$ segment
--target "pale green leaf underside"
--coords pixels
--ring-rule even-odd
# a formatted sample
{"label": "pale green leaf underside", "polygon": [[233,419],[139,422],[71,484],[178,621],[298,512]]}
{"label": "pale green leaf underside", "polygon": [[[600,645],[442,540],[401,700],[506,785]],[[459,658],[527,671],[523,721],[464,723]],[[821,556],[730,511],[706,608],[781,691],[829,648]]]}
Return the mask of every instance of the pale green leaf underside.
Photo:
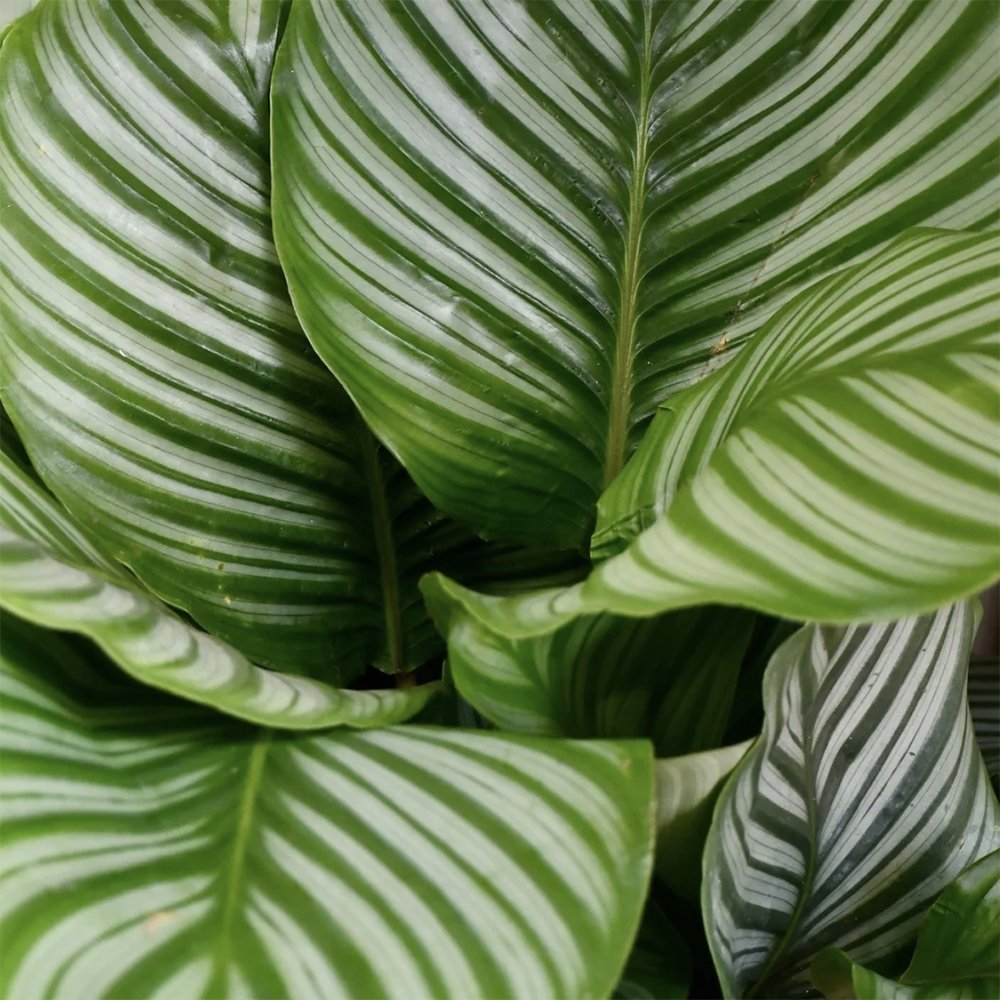
{"label": "pale green leaf underside", "polygon": [[457,689],[470,705],[501,728],[519,732],[586,738],[650,738],[658,756],[671,756],[709,748],[720,743],[728,720],[737,673],[751,634],[754,615],[737,609],[697,608],[644,620],[608,615],[579,619],[541,638],[510,640],[497,635],[456,606],[437,622],[448,643],[448,664]]}
{"label": "pale green leaf underside", "polygon": [[440,686],[435,683],[404,690],[357,691],[337,688],[315,680],[260,668],[219,638],[192,627],[145,590],[139,582],[103,556],[87,535],[42,487],[6,453],[0,459],[0,607],[49,628],[79,632],[95,640],[119,667],[143,682],[244,719],[275,727],[298,729],[322,728],[335,725],[380,726],[402,721],[418,713]]}
{"label": "pale green leaf underside", "polygon": [[297,3],[276,62],[272,117],[276,240],[299,316],[315,347],[346,386],[371,424],[438,506],[490,535],[582,545],[592,527],[596,498],[626,459],[658,405],[714,368],[796,292],[845,263],[863,258],[911,225],[982,228],[997,217],[997,20],[984,2],[693,3],[590,1],[448,3]]}
{"label": "pale green leaf underside", "polygon": [[673,892],[696,901],[701,880],[701,856],[711,820],[713,807],[725,780],[746,753],[752,741],[658,760],[655,765],[657,804],[657,820],[656,874]]}
{"label": "pale green leaf underside", "polygon": [[812,958],[828,946],[840,947],[861,963],[894,954],[912,938],[933,898],[967,865],[1000,845],[1000,807],[989,785],[975,741],[966,698],[966,667],[976,620],[971,605],[958,604],[923,618],[871,626],[807,627],[788,640],[773,657],[765,678],[765,727],[761,737],[738,767],[719,799],[704,856],[703,913],[712,951],[726,996],[778,996],[803,979]]}
{"label": "pale green leaf underside", "polygon": [[267,114],[271,64],[285,3],[236,0],[216,4],[68,2],[44,2],[14,27],[0,54],[0,326],[3,399],[41,477],[65,505],[98,533],[109,551],[157,594],[260,663],[345,683],[372,663],[394,671],[416,667],[441,650],[416,588],[419,575],[438,565],[477,579],[486,556],[470,530],[444,520],[375,442],[339,386],[311,351],[289,300],[271,238]]}
{"label": "pale green leaf underside", "polygon": [[745,605],[787,618],[833,622],[866,621],[919,612],[985,588],[1000,571],[997,549],[1000,471],[998,328],[1000,241],[994,236],[920,230],[899,239],[868,262],[821,281],[782,309],[730,366],[689,390],[660,414],[631,463],[607,495],[607,508],[630,511],[640,495],[662,497],[663,507],[641,507],[622,532],[644,527],[624,551],[600,564],[581,585],[504,600],[483,598],[437,576],[423,585],[430,600],[445,606],[453,600],[501,634],[520,637],[550,632],[575,616],[605,612],[641,616],[705,602]]}
{"label": "pale green leaf underside", "polygon": [[652,848],[650,754],[643,744],[577,743],[405,726],[371,732],[279,736],[219,719],[97,670],[75,654],[65,640],[16,623],[5,633],[2,809],[5,821],[0,908],[2,995],[20,998],[139,997],[394,998],[398,1000],[607,996],[618,977],[639,919]]}

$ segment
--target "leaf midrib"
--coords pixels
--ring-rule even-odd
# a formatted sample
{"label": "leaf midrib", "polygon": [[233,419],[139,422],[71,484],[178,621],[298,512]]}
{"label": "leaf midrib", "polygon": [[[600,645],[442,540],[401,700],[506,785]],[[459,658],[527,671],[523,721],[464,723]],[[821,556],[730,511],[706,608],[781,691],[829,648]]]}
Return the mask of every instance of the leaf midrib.
{"label": "leaf midrib", "polygon": [[611,394],[609,404],[609,425],[604,466],[603,487],[607,487],[624,466],[630,426],[632,386],[636,330],[638,315],[637,300],[640,281],[640,257],[648,166],[648,143],[652,58],[652,30],[650,5],[643,3],[643,44],[640,65],[640,87],[634,151],[634,167],[630,185],[625,242],[625,253],[616,326],[616,349],[612,370]]}
{"label": "leaf midrib", "polygon": [[390,669],[394,673],[400,673],[406,668],[398,574],[394,542],[386,495],[384,478],[379,466],[376,440],[359,416],[357,422],[365,480],[370,500],[370,507],[380,583]]}
{"label": "leaf midrib", "polygon": [[235,921],[240,909],[247,852],[257,800],[267,755],[273,736],[273,729],[262,729],[254,744],[247,765],[243,788],[238,808],[231,855],[225,878],[219,937],[219,946],[215,954],[214,970],[208,995],[224,995],[228,992],[227,979]]}

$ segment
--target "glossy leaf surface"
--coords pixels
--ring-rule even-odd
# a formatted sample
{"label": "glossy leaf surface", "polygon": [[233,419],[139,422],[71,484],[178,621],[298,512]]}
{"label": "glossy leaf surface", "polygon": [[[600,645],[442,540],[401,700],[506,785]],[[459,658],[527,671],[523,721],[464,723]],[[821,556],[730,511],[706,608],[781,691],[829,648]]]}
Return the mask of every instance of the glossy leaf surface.
{"label": "glossy leaf surface", "polygon": [[437,505],[489,535],[584,545],[598,495],[619,470],[659,404],[715,367],[799,289],[916,224],[975,229],[996,219],[997,21],[984,3],[676,3],[615,0],[516,3],[414,4],[371,0],[362,4],[297,3],[277,61],[273,99],[276,235],[296,308],[313,343],[356,400],[366,418]]}
{"label": "glossy leaf surface", "polygon": [[340,387],[311,351],[293,313],[271,238],[267,123],[270,65],[288,4],[239,0],[215,4],[67,3],[45,2],[13,27],[0,54],[0,204],[0,317],[3,399],[41,476],[61,501],[157,594],[260,663],[345,683],[373,662],[392,672],[416,667],[440,650],[415,584],[428,568],[450,565],[481,580],[480,565],[489,560],[469,530],[443,520],[372,438]]}
{"label": "glossy leaf surface", "polygon": [[262,669],[220,639],[192,626],[146,591],[137,580],[102,554],[91,538],[16,459],[6,453],[0,457],[0,606],[26,619],[53,629],[78,632],[93,639],[120,668],[143,682],[241,718],[271,726],[294,729],[324,728],[332,725],[377,726],[403,721],[419,712],[440,687],[436,683],[403,690],[356,691],[336,688],[316,680]]}
{"label": "glossy leaf surface", "polygon": [[807,627],[788,640],[773,657],[765,678],[765,731],[739,766],[719,799],[704,856],[703,917],[726,996],[780,996],[805,981],[808,964],[823,949],[836,945],[862,964],[894,954],[913,938],[931,901],[964,867],[1000,845],[1000,806],[991,790],[975,743],[966,697],[966,669],[975,623],[971,605],[955,605],[923,618],[866,627]]}
{"label": "glossy leaf surface", "polygon": [[892,243],[871,260],[818,283],[783,308],[732,364],[673,401],[655,421],[634,459],[606,496],[607,538],[643,528],[623,552],[601,563],[581,585],[505,601],[487,600],[437,578],[424,585],[432,601],[458,601],[497,632],[514,637],[550,632],[575,615],[605,612],[641,616],[708,601],[750,606],[785,618],[833,622],[868,621],[920,612],[985,588],[1000,571],[996,544],[1000,506],[1000,373],[998,335],[1000,240],[992,235],[916,231]]}
{"label": "glossy leaf surface", "polygon": [[995,851],[972,864],[945,889],[930,909],[920,929],[915,952],[907,970],[895,981],[851,961],[842,951],[821,955],[813,965],[813,981],[828,996],[845,995],[864,1000],[991,1000],[1000,994],[1000,853]]}
{"label": "glossy leaf surface", "polygon": [[577,743],[418,727],[396,727],[374,732],[284,736],[229,722],[95,668],[62,638],[16,623],[5,628],[2,810],[5,823],[2,851],[0,990],[7,997],[315,997],[472,998],[607,995],[617,980],[639,919],[651,855],[651,759],[643,744]]}

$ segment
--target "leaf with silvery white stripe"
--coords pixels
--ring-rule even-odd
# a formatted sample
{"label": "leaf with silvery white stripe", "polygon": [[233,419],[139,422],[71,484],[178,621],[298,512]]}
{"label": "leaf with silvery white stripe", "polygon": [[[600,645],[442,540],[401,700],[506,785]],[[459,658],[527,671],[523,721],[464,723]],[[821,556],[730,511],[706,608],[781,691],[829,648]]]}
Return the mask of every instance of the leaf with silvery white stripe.
{"label": "leaf with silvery white stripe", "polygon": [[253,0],[177,3],[46,0],[12,27],[0,51],[0,363],[3,400],[40,476],[61,502],[154,592],[252,659],[267,666],[346,683],[373,663],[395,673],[418,666],[441,651],[417,590],[418,576],[437,565],[476,575],[492,557],[470,531],[438,514],[365,427],[345,393],[313,353],[295,318],[271,239],[267,116],[271,63],[288,3]]}
{"label": "leaf with silvery white stripe", "polygon": [[136,685],[63,638],[14,620],[4,626],[3,697],[0,870],[0,994],[7,997],[124,997],[393,998],[405,1000],[608,996],[621,971],[642,911],[652,851],[652,759],[647,744],[549,740],[421,727],[395,727],[366,733],[278,734],[230,721]]}
{"label": "leaf with silvery white stripe", "polygon": [[440,688],[440,684],[374,691],[339,689],[316,680],[260,668],[224,641],[191,626],[153,596],[120,566],[107,559],[91,538],[18,461],[5,440],[0,467],[0,606],[26,619],[54,629],[79,632],[92,638],[119,667],[143,682],[244,719],[275,727],[305,729],[342,725],[362,727],[394,724],[417,714]]}
{"label": "leaf with silvery white stripe", "polygon": [[517,638],[553,631],[574,616],[604,612],[641,616],[706,602],[742,605],[801,621],[870,621],[923,612],[986,588],[1000,572],[996,541],[1000,514],[1000,353],[998,347],[1000,236],[920,230],[901,237],[868,261],[819,282],[783,308],[731,365],[672,400],[654,421],[636,455],[604,499],[604,529],[597,542],[642,531],[574,588],[542,590],[516,599],[487,599],[437,576],[424,583],[425,593],[436,602],[456,601],[498,633]]}
{"label": "leaf with silvery white stripe", "polygon": [[781,996],[803,984],[810,961],[827,947],[839,947],[864,964],[892,958],[912,940],[931,901],[964,867],[1000,845],[1000,806],[989,785],[975,741],[966,695],[967,662],[977,617],[971,604],[956,604],[925,617],[869,626],[806,627],[781,646],[764,676],[765,726],[761,737],[736,770],[719,799],[704,856],[702,907],[711,948],[726,997]]}
{"label": "leaf with silvery white stripe", "polygon": [[301,320],[315,347],[350,391],[371,424],[436,504],[489,536],[583,545],[592,529],[595,501],[638,444],[656,408],[730,357],[793,295],[844,265],[866,258],[912,225],[979,229],[994,221],[997,201],[997,20],[984,2],[915,0],[775,3],[560,0],[413,3],[366,1],[295,3],[276,63],[273,96],[275,241]]}
{"label": "leaf with silvery white stripe", "polygon": [[921,925],[914,954],[906,970],[894,981],[851,961],[850,957],[836,949],[821,954],[812,964],[810,976],[827,997],[851,996],[861,1000],[995,1000],[1000,994],[1000,852],[994,851],[969,866],[941,894],[930,909]]}

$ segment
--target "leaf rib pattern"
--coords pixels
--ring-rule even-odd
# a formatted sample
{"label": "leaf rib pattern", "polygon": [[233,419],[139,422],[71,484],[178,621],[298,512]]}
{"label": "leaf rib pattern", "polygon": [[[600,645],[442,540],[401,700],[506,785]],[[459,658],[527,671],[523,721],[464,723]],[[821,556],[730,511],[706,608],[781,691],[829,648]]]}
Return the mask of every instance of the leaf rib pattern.
{"label": "leaf rib pattern", "polygon": [[511,641],[481,625],[474,617],[455,611],[437,622],[447,640],[449,671],[460,694],[474,709],[504,730],[571,737],[649,738],[658,756],[671,756],[712,748],[722,740],[732,704],[736,676],[751,636],[754,616],[740,609],[706,607],[641,620],[608,615],[580,618],[548,636]]}
{"label": "leaf rib pattern", "polygon": [[118,556],[163,597],[189,610],[209,629],[243,644],[252,635],[255,655],[267,662],[299,663],[330,659],[329,631],[369,616],[364,600],[350,602],[347,614],[330,613],[336,599],[357,591],[355,562],[364,552],[342,552],[335,545],[349,525],[358,535],[349,503],[337,500],[354,477],[349,436],[332,429],[343,422],[338,386],[310,355],[285,294],[269,231],[267,152],[257,95],[261,72],[267,75],[276,35],[260,40],[252,23],[243,23],[245,43],[268,62],[251,80],[246,54],[231,43],[226,12],[242,6],[168,8],[145,2],[124,6],[44,3],[21,23],[4,46],[3,187],[11,206],[4,214],[5,401],[44,480],[81,519],[98,525]]}
{"label": "leaf rib pattern", "polygon": [[635,457],[604,498],[603,529],[594,539],[599,552],[628,546],[596,567],[586,580],[572,588],[543,590],[518,598],[490,599],[435,576],[423,586],[440,619],[454,602],[495,631],[514,639],[549,633],[574,617],[607,612],[640,617],[705,602],[744,605],[786,618],[830,622],[867,621],[923,611],[985,589],[998,574],[996,546],[1000,444],[998,434],[997,269],[1000,241],[995,235],[918,230],[886,246],[878,257],[824,280],[786,305],[736,361],[662,409]]}
{"label": "leaf rib pattern", "polygon": [[[260,663],[345,683],[374,662],[395,670],[415,668],[440,650],[416,587],[417,577],[435,564],[478,579],[493,558],[511,562],[510,550],[486,551],[469,530],[447,523],[373,442],[346,395],[314,355],[294,316],[271,239],[266,97],[273,55],[288,4],[239,0],[213,5],[95,3],[43,2],[5,41],[1,70],[8,98],[0,112],[0,181],[6,202],[0,238],[4,400],[43,480],[83,525],[99,533],[111,555],[131,568],[151,590]],[[364,475],[374,461],[381,484]]]}
{"label": "leaf rib pattern", "polygon": [[591,528],[597,494],[632,450],[658,405],[718,366],[798,291],[851,260],[862,259],[912,225],[979,228],[996,220],[996,25],[981,3],[816,3],[738,5],[601,2],[539,3],[299,5],[293,10],[273,83],[277,245],[305,331],[376,430],[437,505],[489,535],[579,544]]}
{"label": "leaf rib pattern", "polygon": [[[261,736],[245,726],[220,727],[196,709],[95,679],[89,665],[60,652],[59,670],[39,677],[37,648],[34,661],[7,662],[3,687],[12,725],[5,730],[3,935],[6,995],[114,995],[394,997],[398,998],[596,996],[610,992],[638,922],[651,849],[651,758],[641,744],[574,743],[411,727],[384,729],[367,735]],[[14,642],[6,650],[9,661],[22,647]],[[62,641],[45,635],[52,650]]]}
{"label": "leaf rib pattern", "polygon": [[765,728],[722,794],[704,856],[703,908],[711,947],[727,996],[776,995],[800,981],[811,959],[822,949],[835,944],[863,962],[897,952],[912,938],[930,902],[962,868],[999,845],[1000,812],[977,751],[965,694],[966,666],[976,619],[969,605],[954,605],[931,616],[879,625],[802,629],[778,651],[765,676]]}
{"label": "leaf rib pattern", "polygon": [[30,474],[6,452],[0,458],[0,560],[0,606],[28,620],[54,629],[75,631],[91,637],[117,665],[138,680],[246,720],[291,729],[316,729],[335,725],[364,726],[390,725],[416,715],[440,687],[435,683],[405,690],[358,691],[334,688],[322,682],[259,668],[223,641],[189,625],[150,594],[120,566],[108,561],[87,535]]}

